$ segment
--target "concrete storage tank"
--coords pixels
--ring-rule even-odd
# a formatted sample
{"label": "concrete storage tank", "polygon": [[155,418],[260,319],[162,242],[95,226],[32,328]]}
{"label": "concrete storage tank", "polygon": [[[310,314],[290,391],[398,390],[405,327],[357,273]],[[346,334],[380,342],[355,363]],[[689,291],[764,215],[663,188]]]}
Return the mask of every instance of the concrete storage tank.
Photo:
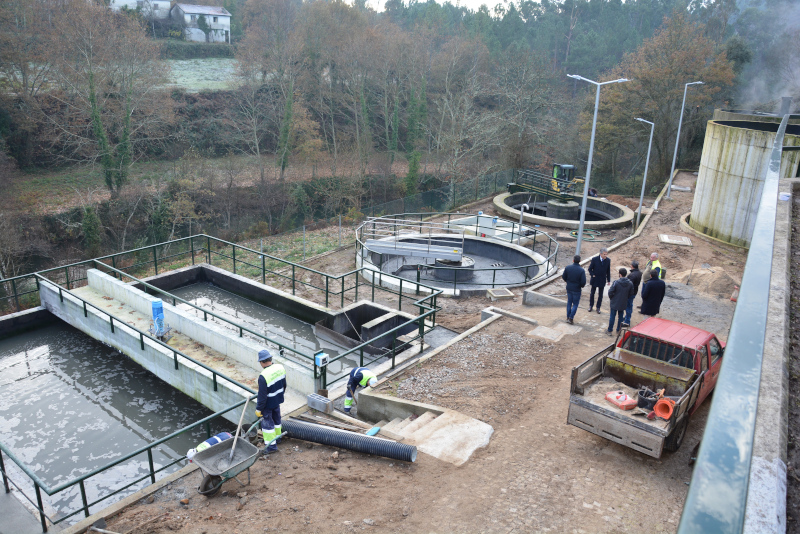
{"label": "concrete storage tank", "polygon": [[[758,206],[774,140],[779,125],[775,123],[748,121],[708,121],[695,195],[689,223],[696,231],[740,247],[749,247]],[[785,178],[797,176],[800,151],[784,151],[780,177]],[[783,146],[800,146],[800,126],[788,124]]]}

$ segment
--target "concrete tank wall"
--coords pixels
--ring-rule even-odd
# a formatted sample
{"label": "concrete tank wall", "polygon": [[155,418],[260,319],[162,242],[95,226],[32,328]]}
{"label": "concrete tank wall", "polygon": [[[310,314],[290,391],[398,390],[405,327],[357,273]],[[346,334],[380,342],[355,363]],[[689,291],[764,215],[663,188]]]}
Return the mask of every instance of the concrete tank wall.
{"label": "concrete tank wall", "polygon": [[[697,231],[737,246],[749,247],[764,181],[778,124],[747,121],[708,121],[695,195],[689,223]],[[800,152],[784,151],[780,177],[785,178],[796,176]],[[800,127],[789,125],[784,140],[784,146],[800,146]]]}

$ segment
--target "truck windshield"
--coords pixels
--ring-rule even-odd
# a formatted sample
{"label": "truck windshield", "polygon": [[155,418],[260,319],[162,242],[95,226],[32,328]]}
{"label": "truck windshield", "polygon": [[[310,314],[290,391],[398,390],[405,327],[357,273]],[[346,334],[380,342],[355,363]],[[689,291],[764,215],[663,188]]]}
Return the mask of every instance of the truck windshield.
{"label": "truck windshield", "polygon": [[625,341],[621,348],[639,354],[685,368],[694,369],[694,359],[692,354],[680,347],[632,333]]}

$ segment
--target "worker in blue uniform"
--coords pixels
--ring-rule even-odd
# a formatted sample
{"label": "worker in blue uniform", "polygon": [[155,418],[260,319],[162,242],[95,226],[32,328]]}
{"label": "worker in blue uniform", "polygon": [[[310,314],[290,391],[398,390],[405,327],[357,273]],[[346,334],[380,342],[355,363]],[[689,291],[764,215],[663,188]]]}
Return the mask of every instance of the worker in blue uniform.
{"label": "worker in blue uniform", "polygon": [[344,405],[345,413],[350,413],[353,405],[353,398],[358,387],[364,388],[368,386],[373,388],[377,383],[377,375],[365,367],[358,367],[351,370]]}
{"label": "worker in blue uniform", "polygon": [[277,443],[270,443],[281,434],[281,419],[280,406],[284,401],[284,393],[287,386],[285,369],[281,364],[273,362],[271,354],[267,349],[263,349],[258,354],[258,360],[263,369],[258,379],[258,395],[255,415],[261,418],[261,427],[266,448],[264,454],[277,451]]}

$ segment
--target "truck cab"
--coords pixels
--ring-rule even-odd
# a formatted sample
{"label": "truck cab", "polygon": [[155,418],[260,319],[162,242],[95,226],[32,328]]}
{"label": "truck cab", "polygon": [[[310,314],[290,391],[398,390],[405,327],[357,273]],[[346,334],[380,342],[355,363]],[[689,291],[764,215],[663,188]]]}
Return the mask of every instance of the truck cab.
{"label": "truck cab", "polygon": [[694,412],[715,387],[720,369],[725,346],[714,334],[695,327],[663,319],[652,317],[630,329],[620,338],[617,344],[618,348],[670,364],[694,370],[702,380],[697,400],[690,413]]}

